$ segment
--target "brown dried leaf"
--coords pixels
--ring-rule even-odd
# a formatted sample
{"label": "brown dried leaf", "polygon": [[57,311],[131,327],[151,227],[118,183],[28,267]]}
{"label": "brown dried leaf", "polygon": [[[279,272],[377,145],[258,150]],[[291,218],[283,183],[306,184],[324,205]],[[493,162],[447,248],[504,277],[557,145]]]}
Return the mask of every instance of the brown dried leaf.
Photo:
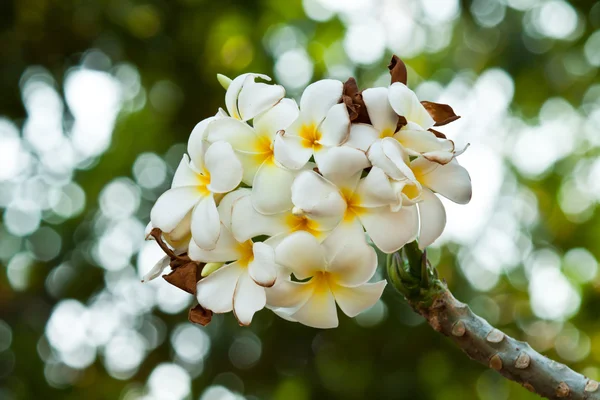
{"label": "brown dried leaf", "polygon": [[422,106],[423,105],[435,122],[435,126],[440,126],[445,125],[456,120],[460,118],[460,116],[457,116],[453,110],[449,105],[432,102],[425,101],[421,101]]}
{"label": "brown dried leaf", "polygon": [[201,269],[198,263],[192,261],[180,266],[174,268],[172,272],[162,277],[171,284],[195,296],[197,283],[201,278]]}
{"label": "brown dried leaf", "polygon": [[390,71],[391,77],[391,83],[400,82],[406,85],[407,83],[407,70],[406,66],[402,60],[397,56],[393,55],[389,65],[387,66]]}
{"label": "brown dried leaf", "polygon": [[441,132],[438,131],[431,128],[427,130],[431,131],[430,132],[434,133],[435,136],[442,139],[447,139],[446,135]]}
{"label": "brown dried leaf", "polygon": [[189,310],[188,318],[190,322],[204,326],[208,325],[211,321],[213,315],[212,311],[206,309],[199,305],[197,305]]}
{"label": "brown dried leaf", "polygon": [[362,95],[358,88],[355,78],[351,77],[344,83],[342,98],[340,102],[343,102],[347,107],[351,122],[358,123],[371,123]]}

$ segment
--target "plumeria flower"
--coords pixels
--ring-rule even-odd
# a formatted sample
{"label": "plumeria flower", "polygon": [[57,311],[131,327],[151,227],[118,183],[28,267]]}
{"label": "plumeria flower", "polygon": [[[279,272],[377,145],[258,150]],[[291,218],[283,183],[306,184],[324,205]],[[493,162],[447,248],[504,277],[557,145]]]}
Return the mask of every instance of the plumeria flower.
{"label": "plumeria flower", "polygon": [[441,235],[446,223],[446,216],[444,206],[434,192],[439,194],[458,204],[466,204],[470,201],[472,193],[471,183],[469,174],[455,159],[444,165],[429,160],[422,156],[414,158],[412,161],[402,146],[392,139],[384,139],[381,146],[373,146],[368,152],[375,168],[380,168],[385,174],[391,178],[391,185],[399,197],[399,202],[406,204],[417,204],[419,212],[419,246],[423,248],[431,244]]}
{"label": "plumeria flower", "polygon": [[373,167],[367,175],[361,179],[363,169],[369,165],[363,152],[343,146],[332,150],[323,167],[323,177],[312,171],[303,174],[313,174],[314,178],[301,180],[302,175],[298,176],[299,183],[295,184],[291,194],[299,196],[304,194],[307,198],[306,202],[310,202],[311,194],[319,190],[317,184],[326,187],[330,190],[339,192],[345,204],[340,215],[342,223],[338,229],[349,230],[359,229],[362,234],[364,228],[375,245],[384,252],[389,253],[396,251],[409,241],[414,240],[418,231],[418,219],[417,210],[413,207],[402,207],[390,180],[381,168]]}
{"label": "plumeria flower", "polygon": [[375,273],[377,266],[377,257],[374,249],[367,245],[363,237],[352,235],[345,240],[326,241],[321,245],[315,237],[304,231],[300,231],[288,236],[277,246],[275,259],[277,263],[293,274],[294,278],[305,282],[292,281],[291,278],[278,280],[276,285],[267,290],[267,302],[269,306],[276,309],[277,313],[287,319],[317,328],[333,328],[338,326],[336,303],[347,316],[353,317],[374,305],[381,296],[386,284],[385,280],[374,283],[367,283]]}
{"label": "plumeria flower", "polygon": [[[451,140],[439,138],[432,132],[427,129],[434,127],[435,122],[427,110],[419,101],[415,93],[402,83],[396,82],[388,88],[371,88],[363,91],[362,96],[372,125],[360,123],[353,124],[350,133],[347,145],[366,151],[373,144],[384,138],[392,137],[405,147],[407,152],[413,156],[421,155],[428,159],[444,164],[450,161],[455,155],[455,145]],[[404,124],[398,129],[401,118]]]}
{"label": "plumeria flower", "polygon": [[154,226],[159,228],[164,232],[171,232],[191,212],[191,220],[190,224],[193,241],[200,247],[204,249],[213,249],[216,245],[220,231],[220,222],[216,204],[223,194],[234,190],[242,180],[242,166],[229,143],[222,141],[211,144],[203,154],[203,148],[193,151],[194,158],[190,160],[188,156],[184,156],[176,171],[173,181],[173,187],[161,195],[151,211],[151,221]]}
{"label": "plumeria flower", "polygon": [[249,325],[255,313],[263,308],[266,303],[265,287],[273,286],[276,280],[278,267],[275,262],[275,253],[269,242],[237,241],[232,234],[230,229],[232,204],[241,196],[247,194],[246,191],[236,191],[226,196],[218,208],[223,221],[220,226],[221,230],[215,249],[210,250],[203,250],[191,241],[188,254],[192,260],[209,263],[227,263],[198,282],[196,295],[198,301],[201,306],[216,313],[225,313],[233,310],[236,317],[241,325]]}
{"label": "plumeria flower", "polygon": [[342,95],[343,85],[341,81],[326,79],[311,84],[305,89],[300,102],[300,114],[291,126],[283,133],[276,136],[274,150],[275,158],[284,166],[291,169],[298,169],[304,167],[313,155],[318,165],[330,148],[342,144],[347,138],[350,126],[350,120],[346,106],[342,103],[338,104]]}
{"label": "plumeria flower", "polygon": [[[174,254],[179,256],[180,255],[187,252],[188,245],[191,239],[191,213],[190,211],[179,224],[170,232],[162,232],[162,238],[171,248]],[[142,278],[142,282],[148,282],[162,275],[163,271],[168,267],[171,261],[170,255],[166,253]],[[145,228],[145,236],[146,240],[153,240],[154,238],[151,234],[152,229],[155,228],[150,221]]]}
{"label": "plumeria flower", "polygon": [[[304,171],[298,175],[292,186],[290,196],[293,204],[285,212],[269,215],[260,214],[253,206],[249,196],[242,197],[233,205],[232,231],[237,240],[243,241],[261,235],[276,237],[302,230],[310,233],[320,240],[324,240],[331,231],[338,226],[345,212],[346,203],[337,188],[332,185],[321,176],[312,171]],[[311,192],[303,190],[304,187],[310,187]]]}
{"label": "plumeria flower", "polygon": [[231,144],[242,164],[244,172],[242,181],[246,184],[253,187],[252,199],[255,208],[260,212],[266,214],[279,213],[291,208],[291,185],[298,172],[283,167],[274,159],[274,144],[277,133],[287,128],[298,116],[299,112],[297,104],[292,99],[282,99],[279,103],[254,118],[252,127],[246,123],[232,118],[218,118],[209,124],[206,136],[208,142],[224,140]]}
{"label": "plumeria flower", "polygon": [[232,118],[243,121],[247,121],[264,112],[273,106],[283,98],[285,94],[285,89],[280,85],[271,85],[260,82],[256,82],[257,77],[269,82],[271,77],[261,74],[247,73],[237,77],[230,82],[226,92],[225,100],[227,111]]}

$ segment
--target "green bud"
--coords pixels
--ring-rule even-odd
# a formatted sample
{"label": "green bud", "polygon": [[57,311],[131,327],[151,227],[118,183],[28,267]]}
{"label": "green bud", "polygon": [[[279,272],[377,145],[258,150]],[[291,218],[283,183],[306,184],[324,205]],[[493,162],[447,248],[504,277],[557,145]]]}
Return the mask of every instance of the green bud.
{"label": "green bud", "polygon": [[232,81],[233,80],[226,76],[221,74],[217,74],[217,79],[218,81],[225,90],[227,90],[229,87]]}
{"label": "green bud", "polygon": [[225,264],[221,262],[211,262],[206,264],[205,265],[201,271],[201,275],[202,277],[206,277],[208,276],[220,268]]}

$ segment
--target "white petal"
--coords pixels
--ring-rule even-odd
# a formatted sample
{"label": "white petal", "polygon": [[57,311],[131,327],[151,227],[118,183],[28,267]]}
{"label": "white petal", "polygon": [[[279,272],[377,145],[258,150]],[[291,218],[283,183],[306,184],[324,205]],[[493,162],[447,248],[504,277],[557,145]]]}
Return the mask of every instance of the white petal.
{"label": "white petal", "polygon": [[172,231],[168,232],[163,232],[163,236],[167,243],[174,248],[175,252],[180,251],[185,252],[186,249],[191,239],[191,220],[192,210],[190,210],[178,225]]}
{"label": "white petal", "polygon": [[[237,77],[231,81],[228,88],[226,92],[225,101],[226,106],[227,110],[231,116],[236,119],[241,119],[238,109],[238,98],[246,79],[251,74],[243,74]],[[270,78],[262,78],[267,80]]]}
{"label": "white petal", "polygon": [[199,304],[203,307],[216,313],[225,313],[233,310],[233,299],[235,290],[240,276],[245,270],[237,263],[233,263],[224,266],[198,282],[196,296]]}
{"label": "white petal", "polygon": [[326,282],[313,283],[317,286],[309,300],[292,315],[292,318],[305,325],[316,328],[325,329],[334,328],[338,326],[338,322],[336,305],[334,297]]}
{"label": "white petal", "polygon": [[319,124],[325,118],[331,107],[338,103],[342,95],[343,85],[340,81],[328,79],[324,79],[311,84],[304,90],[300,104],[301,113],[305,122]]}
{"label": "white petal", "polygon": [[308,282],[294,282],[289,279],[290,272],[282,268],[280,268],[275,285],[266,289],[267,301],[267,306],[271,308],[280,307],[288,310],[284,310],[287,314],[291,314],[303,305],[304,305],[311,295],[315,287]]}
{"label": "white petal", "polygon": [[343,102],[335,105],[329,110],[325,119],[319,128],[318,128],[321,134],[321,138],[319,139],[319,143],[325,146],[337,146],[344,142],[348,137],[350,126],[350,120],[346,106]]}
{"label": "white petal", "polygon": [[358,216],[365,229],[375,245],[382,251],[386,253],[392,253],[398,250],[407,243],[414,240],[417,236],[419,223],[416,207],[411,206],[407,207],[402,207],[399,211],[393,212],[389,207],[371,208],[367,209],[364,213]]}
{"label": "white petal", "polygon": [[198,247],[194,241],[190,241],[189,245],[188,254],[191,259],[195,261],[206,262],[224,262],[235,261],[240,257],[239,250],[239,243],[234,238],[231,232],[221,223],[219,237],[213,250],[205,250]]}
{"label": "white petal", "polygon": [[278,131],[287,129],[298,117],[299,113],[298,107],[295,101],[291,99],[284,98],[273,107],[262,114],[259,115],[254,119],[253,124],[255,131],[259,136],[265,136],[273,140]]}
{"label": "white petal", "polygon": [[275,136],[274,147],[274,158],[285,167],[295,170],[304,167],[309,160],[313,153],[313,147],[307,145],[307,141],[298,136],[286,134],[283,135],[279,134]]}
{"label": "white petal", "polygon": [[390,136],[395,132],[398,121],[398,116],[390,105],[388,98],[388,88],[380,87],[376,88],[368,88],[362,92],[362,97],[372,124],[377,130],[385,136]]}
{"label": "white petal", "polygon": [[356,287],[352,288],[336,285],[331,288],[336,301],[342,311],[349,317],[353,317],[373,306],[380,298],[387,283],[385,280],[374,283],[369,283]]}
{"label": "white petal", "polygon": [[371,246],[367,245],[363,237],[362,242],[354,243],[348,241],[342,249],[336,253],[329,263],[328,268],[328,272],[332,273],[332,278],[340,285],[351,287],[357,286],[366,283],[374,274],[377,268],[377,255],[375,251]]}
{"label": "white petal", "polygon": [[195,164],[201,167],[204,165],[203,160],[207,145],[206,139],[207,129],[208,125],[217,117],[210,117],[201,121],[196,125],[192,131],[188,140],[187,150],[191,158]]}
{"label": "white petal", "polygon": [[229,193],[222,198],[219,204],[218,209],[221,222],[229,229],[231,230],[231,220],[233,211],[233,207],[237,200],[247,195],[251,194],[251,189],[245,188],[241,188]]}
{"label": "white petal", "polygon": [[437,161],[442,164],[445,164],[454,158],[454,143],[450,140],[436,137],[432,132],[421,130],[402,129],[394,135],[394,138],[413,154],[416,155],[423,154],[426,158]]}
{"label": "white petal", "polygon": [[399,170],[394,162],[387,156],[383,150],[383,144],[381,140],[380,140],[373,143],[370,147],[367,153],[368,158],[374,167],[377,167],[384,171],[386,175],[393,179],[400,180],[406,178],[403,173]]}
{"label": "white petal", "polygon": [[169,256],[164,256],[154,265],[152,269],[145,274],[142,278],[142,282],[147,282],[152,280],[160,276],[165,269],[169,266],[171,261]]}
{"label": "white petal", "polygon": [[198,177],[198,172],[194,170],[190,164],[190,160],[187,154],[184,154],[175,172],[172,183],[171,188],[186,186],[195,186],[199,184]]}
{"label": "white petal", "polygon": [[247,273],[243,273],[238,280],[234,295],[233,304],[234,313],[240,324],[246,326],[250,324],[255,313],[264,308],[266,301],[265,289],[254,282],[250,276]]}
{"label": "white petal", "polygon": [[238,109],[242,120],[249,120],[273,107],[277,103],[285,96],[285,89],[280,85],[267,84],[260,82],[255,82],[256,75],[247,77],[239,94],[238,101]]}
{"label": "white petal", "polygon": [[252,193],[252,201],[255,208],[258,212],[265,214],[277,214],[291,209],[293,205],[291,199],[291,189],[296,173],[278,166],[274,163],[265,162],[259,169],[254,179]]}
{"label": "white petal", "polygon": [[419,101],[415,93],[405,85],[399,82],[396,82],[390,86],[388,93],[390,105],[398,115],[404,116],[409,121],[417,124],[426,130],[432,127],[436,123],[424,107]]}
{"label": "white petal", "polygon": [[265,287],[270,287],[274,285],[277,277],[277,272],[278,268],[275,262],[275,253],[273,247],[261,242],[253,243],[253,249],[254,259],[248,264],[248,272],[251,278],[259,285]]}
{"label": "white petal", "polygon": [[203,197],[196,187],[187,186],[168,190],[159,197],[156,202],[151,211],[151,221],[153,226],[158,228],[165,232],[169,232],[176,228],[178,224],[182,221],[190,209],[192,209]]}
{"label": "white petal", "polygon": [[381,142],[382,148],[385,155],[395,166],[401,175],[406,178],[412,181],[417,181],[409,165],[409,156],[406,151],[403,147],[399,142],[392,138],[384,138]]}
{"label": "white petal", "polygon": [[342,219],[346,210],[346,202],[342,197],[337,187],[317,173],[313,171],[302,171],[296,178],[292,186],[292,201],[295,207],[323,226],[323,230],[332,230]]}
{"label": "white petal", "polygon": [[279,244],[275,250],[276,258],[275,256],[276,263],[292,271],[297,279],[302,280],[313,276],[316,272],[325,270],[326,264],[324,251],[317,239],[305,231],[298,231],[288,236]]}
{"label": "white petal", "polygon": [[232,118],[227,117],[213,120],[208,126],[207,131],[207,140],[212,143],[219,141],[224,141],[229,143],[235,149],[239,151],[253,152],[258,152],[259,148],[257,146],[258,138],[252,127],[245,123]]}
{"label": "white petal", "polygon": [[266,162],[273,162],[272,158],[272,154],[266,153],[251,153],[240,151],[236,151],[235,153],[241,164],[243,169],[242,182],[247,185],[252,186],[254,179],[259,168]]}
{"label": "white petal", "polygon": [[207,188],[214,193],[225,193],[233,190],[238,186],[241,181],[243,172],[241,163],[229,143],[223,141],[219,141],[212,144],[208,149],[205,155],[205,159],[206,167],[210,174],[210,182]]}
{"label": "white petal", "polygon": [[372,144],[376,141],[380,139],[380,132],[370,125],[361,123],[356,123],[351,125],[350,133],[349,134],[348,139],[345,143],[345,145],[359,149],[366,152]]}
{"label": "white petal", "polygon": [[331,148],[326,151],[321,151],[315,154],[315,158],[320,172],[323,176],[340,188],[345,188],[350,185],[349,189],[354,190],[356,186],[357,180],[349,179],[354,177],[357,173],[370,166],[369,160],[363,151],[345,145]]}
{"label": "white petal", "polygon": [[372,167],[369,173],[365,178],[361,179],[355,192],[358,202],[361,207],[378,207],[392,204],[397,202],[397,197],[387,175],[379,167]]}
{"label": "white petal", "polygon": [[445,209],[439,198],[434,193],[427,189],[424,189],[422,195],[422,200],[417,205],[419,213],[420,223],[420,228],[418,242],[420,248],[423,249],[433,243],[443,232],[446,222],[446,214]]}
{"label": "white petal", "polygon": [[220,232],[220,220],[219,215],[213,196],[211,195],[204,197],[196,206],[193,211],[191,224],[192,238],[199,247],[206,250],[211,250],[215,248]]}
{"label": "white petal", "polygon": [[443,165],[420,158],[413,161],[411,165],[417,175],[419,180],[422,184],[449,199],[459,204],[466,204],[470,201],[472,194],[472,189],[470,177],[465,168],[459,165],[457,161],[453,160],[447,164]]}
{"label": "white petal", "polygon": [[286,214],[265,215],[256,211],[252,203],[251,196],[246,196],[239,199],[235,204],[233,209],[232,224],[232,231],[238,241],[243,242],[257,236],[263,235],[274,236],[289,231],[288,227],[285,222],[285,218]]}

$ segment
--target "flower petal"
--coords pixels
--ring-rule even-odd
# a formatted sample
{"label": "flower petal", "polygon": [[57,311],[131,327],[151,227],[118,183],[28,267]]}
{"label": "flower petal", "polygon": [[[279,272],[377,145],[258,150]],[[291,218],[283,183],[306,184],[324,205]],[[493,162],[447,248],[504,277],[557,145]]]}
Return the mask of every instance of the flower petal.
{"label": "flower petal", "polygon": [[334,328],[338,326],[338,320],[335,299],[326,282],[313,283],[320,286],[316,287],[312,295],[305,304],[292,314],[292,318],[305,325],[316,328],[325,329]]}
{"label": "flower petal", "polygon": [[224,266],[198,282],[196,296],[199,304],[204,308],[212,311],[215,313],[225,313],[233,310],[233,300],[236,287],[240,276],[245,270],[236,262]]}
{"label": "flower petal", "polygon": [[332,277],[338,284],[349,287],[357,286],[366,283],[375,273],[377,266],[377,255],[375,251],[371,246],[367,245],[363,237],[362,240],[356,242],[346,241],[341,250],[337,252],[333,258],[329,261],[328,270],[332,275]]}
{"label": "flower petal", "polygon": [[371,208],[367,211],[359,215],[359,219],[373,242],[379,249],[385,253],[392,253],[398,250],[407,243],[414,240],[417,236],[419,224],[416,207],[412,206],[402,207],[399,211],[393,212],[389,207]]}
{"label": "flower petal", "polygon": [[291,199],[291,189],[296,173],[281,167],[272,162],[265,162],[259,169],[254,179],[252,193],[252,202],[255,209],[259,212],[265,214],[277,214],[291,209],[293,205]]}
{"label": "flower petal", "polygon": [[165,232],[169,232],[176,228],[179,223],[183,220],[188,212],[203,198],[195,187],[186,186],[171,189],[162,194],[157,200],[151,211],[151,221],[153,226],[158,228]]}
{"label": "flower petal", "polygon": [[319,124],[325,117],[331,108],[338,103],[342,95],[343,85],[340,81],[329,79],[325,79],[313,83],[307,87],[304,91],[300,102],[300,106],[302,118],[305,122]]}
{"label": "flower petal", "polygon": [[207,140],[212,143],[220,141],[224,141],[230,144],[235,149],[239,151],[244,151],[254,153],[258,152],[258,137],[255,132],[254,129],[244,122],[228,117],[213,120],[207,127]]}
{"label": "flower petal", "polygon": [[[226,107],[228,112],[231,117],[239,120],[241,117],[239,113],[238,106],[237,104],[239,95],[246,80],[246,78],[252,74],[247,73],[238,76],[230,82],[229,86],[226,91],[225,100]],[[262,79],[269,80],[270,78],[268,77]]]}
{"label": "flower petal", "polygon": [[246,196],[239,199],[235,204],[233,208],[232,223],[232,231],[234,235],[239,242],[243,242],[257,236],[263,235],[274,236],[289,231],[288,227],[285,222],[285,216],[290,213],[270,215],[265,215],[256,211],[253,205],[251,196]]}
{"label": "flower petal", "polygon": [[220,218],[214,199],[211,193],[211,195],[204,197],[196,206],[193,211],[191,225],[192,237],[195,243],[201,248],[207,250],[211,250],[215,248],[220,232]]}
{"label": "flower petal", "polygon": [[175,172],[172,183],[171,188],[186,186],[194,186],[198,185],[198,173],[194,170],[190,164],[190,159],[187,154],[184,154]]}
{"label": "flower petal", "polygon": [[443,165],[419,158],[411,162],[411,167],[414,169],[419,181],[425,186],[447,198],[459,204],[468,204],[472,196],[472,188],[469,174],[466,169],[459,164],[455,159],[447,164]]}
{"label": "flower petal", "polygon": [[219,214],[221,222],[229,229],[231,230],[231,220],[233,211],[233,207],[237,200],[243,197],[251,194],[251,189],[245,188],[241,188],[236,190],[225,195],[221,200],[218,207]]}
{"label": "flower petal", "polygon": [[374,283],[367,283],[357,287],[350,288],[339,285],[332,286],[332,291],[336,301],[342,311],[349,317],[354,317],[364,311],[373,306],[380,298],[387,283],[385,280]]}
{"label": "flower petal", "polygon": [[306,231],[298,231],[290,235],[281,241],[275,250],[275,259],[276,263],[292,271],[296,278],[302,280],[314,276],[316,272],[325,270],[326,263],[324,251],[317,239]]}
{"label": "flower petal", "polygon": [[286,314],[291,314],[306,303],[306,302],[312,294],[315,287],[308,282],[294,282],[290,280],[290,272],[280,267],[275,284],[271,287],[266,289],[267,302],[267,306],[271,308],[283,308]]}
{"label": "flower petal", "polygon": [[348,137],[350,126],[350,120],[346,105],[342,103],[332,106],[330,110],[329,110],[325,119],[319,128],[318,128],[321,134],[321,137],[318,142],[324,146],[337,146],[344,142]]}
{"label": "flower petal", "polygon": [[292,202],[297,209],[316,221],[321,225],[323,230],[332,230],[340,222],[344,215],[346,208],[346,202],[342,197],[337,187],[317,173],[313,171],[302,171],[296,178],[292,186]]}
{"label": "flower petal", "polygon": [[445,164],[454,158],[455,154],[454,155],[455,148],[454,144],[451,140],[439,138],[433,133],[429,131],[408,129],[402,129],[393,136],[404,147],[414,155],[422,154],[427,158],[440,163]]}
{"label": "flower petal", "polygon": [[166,268],[169,267],[171,261],[169,256],[165,255],[154,265],[152,269],[145,274],[142,278],[142,282],[147,282],[159,277]]}
{"label": "flower petal", "polygon": [[254,282],[248,273],[243,273],[238,280],[233,299],[233,311],[240,325],[249,326],[253,317],[256,312],[264,308],[266,304],[266,298],[265,289]]}
{"label": "flower petal", "polygon": [[272,108],[261,114],[256,117],[253,122],[254,129],[258,136],[264,136],[274,140],[275,136],[278,131],[287,129],[298,117],[299,113],[298,106],[294,100],[290,99],[284,98]]}
{"label": "flower petal", "polygon": [[358,202],[361,207],[379,207],[392,204],[397,203],[397,197],[387,175],[380,168],[373,166],[365,178],[361,179],[355,192]]}
{"label": "flower petal", "polygon": [[344,143],[346,146],[353,147],[366,152],[372,144],[376,141],[380,139],[380,132],[370,125],[361,123],[356,123],[351,125],[350,132],[348,138],[348,140]]}
{"label": "flower petal", "polygon": [[304,167],[314,152],[312,146],[308,146],[307,141],[298,136],[286,134],[279,134],[275,136],[274,147],[274,158],[285,167],[291,169],[296,170]]}
{"label": "flower petal", "polygon": [[363,151],[345,145],[331,148],[326,151],[321,151],[315,154],[315,158],[320,172],[323,176],[340,188],[345,188],[350,185],[349,189],[354,190],[358,181],[350,178],[355,177],[357,173],[370,166],[369,160]]}
{"label": "flower petal", "polygon": [[259,168],[266,162],[272,162],[271,159],[272,156],[268,153],[251,153],[240,151],[236,151],[235,153],[241,164],[243,169],[242,182],[248,186],[252,186],[254,179]]}
{"label": "flower petal", "polygon": [[419,101],[415,93],[405,85],[399,82],[393,84],[389,87],[388,96],[390,105],[397,114],[405,117],[408,121],[416,123],[425,130],[431,128],[435,123],[435,122],[423,105]]}
{"label": "flower petal", "polygon": [[[368,158],[372,165],[377,167],[384,171],[386,175],[393,179],[398,180],[406,179],[406,177],[402,171],[398,168],[397,164],[401,165],[403,161],[404,157],[402,153],[398,154],[399,159],[395,163],[384,151],[383,140],[372,143],[367,153]],[[408,155],[406,155],[406,159],[408,159]],[[392,156],[395,154],[392,151]]]}
{"label": "flower petal", "polygon": [[254,259],[248,264],[248,272],[251,278],[259,285],[265,287],[272,287],[275,283],[277,276],[278,267],[275,261],[275,253],[272,247],[262,242],[257,242],[253,244],[253,249]]}
{"label": "flower petal", "polygon": [[193,129],[188,140],[187,149],[191,159],[194,160],[195,165],[196,163],[201,169],[204,165],[203,158],[204,160],[204,154],[208,145],[206,141],[207,137],[207,128],[211,122],[217,118],[216,116],[207,118],[199,122]]}
{"label": "flower petal", "polygon": [[212,144],[208,149],[205,155],[205,159],[206,167],[210,174],[210,182],[207,188],[214,193],[226,193],[235,189],[241,181],[243,172],[241,163],[237,157],[232,147],[228,142],[220,141]]}
{"label": "flower petal", "polygon": [[396,129],[399,117],[390,105],[388,98],[388,88],[379,87],[377,88],[371,88],[367,89],[362,92],[362,97],[372,124],[375,129],[386,136],[394,133]]}
{"label": "flower petal", "polygon": [[221,224],[219,237],[215,245],[215,248],[211,250],[206,250],[199,248],[193,240],[189,242],[188,255],[192,260],[206,263],[211,262],[226,262],[238,260],[240,256],[239,251],[239,244],[235,239],[230,231],[226,228],[224,224]]}
{"label": "flower petal", "polygon": [[255,82],[256,76],[264,79],[265,75],[253,75],[247,77],[239,94],[237,105],[241,119],[245,121],[251,119],[260,114],[268,110],[280,101],[285,95],[285,90],[283,86],[279,85],[268,84],[260,82]]}
{"label": "flower petal", "polygon": [[446,214],[445,209],[441,201],[434,193],[427,189],[424,189],[422,195],[422,200],[417,205],[419,213],[420,224],[420,228],[418,240],[419,247],[422,249],[432,244],[443,232],[446,222]]}

